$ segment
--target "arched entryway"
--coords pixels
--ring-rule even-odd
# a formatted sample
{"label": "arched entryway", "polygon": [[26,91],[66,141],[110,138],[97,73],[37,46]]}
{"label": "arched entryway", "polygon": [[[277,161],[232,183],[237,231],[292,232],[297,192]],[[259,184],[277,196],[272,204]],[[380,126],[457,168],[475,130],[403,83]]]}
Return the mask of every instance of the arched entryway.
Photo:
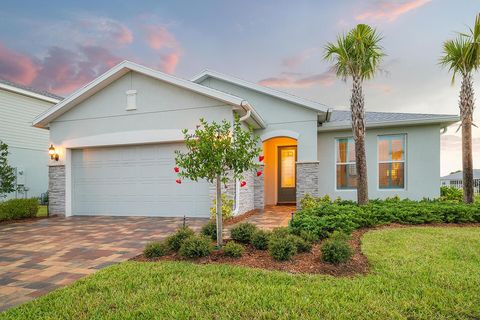
{"label": "arched entryway", "polygon": [[264,197],[265,205],[292,204],[296,203],[296,172],[297,150],[297,140],[291,137],[281,136],[269,137],[263,141],[263,150],[265,158],[264,163]]}

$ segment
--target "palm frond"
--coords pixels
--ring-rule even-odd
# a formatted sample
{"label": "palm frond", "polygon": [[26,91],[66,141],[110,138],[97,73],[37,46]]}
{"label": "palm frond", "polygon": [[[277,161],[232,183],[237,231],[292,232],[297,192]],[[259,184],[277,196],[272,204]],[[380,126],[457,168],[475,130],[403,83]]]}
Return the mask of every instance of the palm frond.
{"label": "palm frond", "polygon": [[369,26],[364,24],[360,24],[346,34],[337,37],[336,43],[328,43],[325,47],[324,59],[334,63],[333,68],[338,76],[344,80],[350,76],[362,79],[371,79],[378,70],[383,57],[385,56],[383,49],[379,44],[382,40],[382,36],[376,32],[376,30]]}
{"label": "palm frond", "polygon": [[453,73],[452,78],[452,85],[455,81],[455,76],[458,74],[465,75],[472,72],[480,67],[480,13],[476,17],[475,23],[473,28],[469,28],[469,33],[458,33],[456,38],[445,41],[443,45],[443,54],[438,63]]}

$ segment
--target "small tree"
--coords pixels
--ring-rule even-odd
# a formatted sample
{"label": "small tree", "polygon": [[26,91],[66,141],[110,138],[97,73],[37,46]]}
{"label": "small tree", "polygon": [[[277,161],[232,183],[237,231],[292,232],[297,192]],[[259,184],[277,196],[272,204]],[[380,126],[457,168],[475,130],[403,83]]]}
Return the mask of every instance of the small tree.
{"label": "small tree", "polygon": [[[260,154],[261,150],[258,146],[259,138],[253,134],[253,129],[244,130],[238,118],[236,116],[233,124],[225,120],[220,123],[214,122],[208,123],[205,119],[200,119],[200,123],[192,134],[186,128],[182,131],[184,135],[187,151],[183,152],[178,150],[175,150],[177,167],[174,169],[178,173],[180,177],[187,178],[197,182],[200,179],[204,179],[211,183],[216,183],[216,207],[217,243],[220,247],[223,241],[222,236],[222,215],[221,184],[226,184],[232,179],[243,179],[243,173],[250,170],[255,170],[259,167],[255,160]],[[241,185],[244,186],[246,182],[242,181]],[[180,183],[181,179],[176,181]]]}
{"label": "small tree", "polygon": [[9,153],[8,150],[8,145],[0,140],[0,198],[4,198],[9,193],[15,191],[15,179],[14,168],[8,165],[8,160],[7,158]]}

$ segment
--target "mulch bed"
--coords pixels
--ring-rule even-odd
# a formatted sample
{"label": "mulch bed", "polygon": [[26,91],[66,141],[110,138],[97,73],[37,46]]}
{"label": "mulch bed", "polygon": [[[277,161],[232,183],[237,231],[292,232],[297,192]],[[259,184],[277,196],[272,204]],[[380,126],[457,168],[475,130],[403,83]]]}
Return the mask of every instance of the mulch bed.
{"label": "mulch bed", "polygon": [[269,255],[268,251],[256,250],[250,245],[245,245],[245,251],[242,257],[238,258],[230,258],[224,256],[222,250],[216,250],[208,257],[196,259],[186,259],[175,253],[162,257],[153,259],[146,259],[143,254],[130,259],[135,261],[146,262],[169,261],[188,261],[200,264],[225,264],[258,268],[269,270],[276,270],[294,273],[327,274],[335,276],[350,276],[367,273],[369,269],[367,258],[362,253],[360,249],[360,243],[361,236],[368,230],[358,230],[352,234],[350,243],[354,251],[352,258],[346,263],[337,265],[333,265],[325,263],[321,260],[320,244],[314,245],[311,253],[301,253],[294,256],[291,261],[276,261]]}
{"label": "mulch bed", "polygon": [[34,217],[21,219],[9,220],[4,221],[0,221],[0,226],[3,225],[5,225],[17,223],[31,223],[40,220],[51,218],[57,216],[55,215],[49,215],[51,216],[38,217]]}
{"label": "mulch bed", "polygon": [[480,223],[467,223],[463,224],[445,223],[433,223],[431,224],[408,225],[396,224],[392,224],[370,228],[364,228],[354,231],[349,242],[354,252],[352,258],[347,262],[342,264],[336,265],[325,263],[321,260],[320,244],[314,245],[311,253],[301,253],[294,256],[291,261],[286,261],[282,262],[276,261],[269,255],[268,251],[255,250],[251,245],[246,245],[244,255],[239,258],[230,258],[224,256],[222,250],[216,250],[208,257],[197,259],[187,259],[182,257],[175,253],[162,257],[153,259],[147,259],[142,254],[130,259],[134,261],[145,262],[172,261],[187,261],[199,264],[225,264],[257,268],[268,270],[278,270],[292,273],[317,274],[324,274],[341,277],[349,277],[358,275],[367,274],[369,270],[369,264],[367,259],[361,250],[361,239],[364,233],[373,230],[388,228],[429,227],[480,227]]}

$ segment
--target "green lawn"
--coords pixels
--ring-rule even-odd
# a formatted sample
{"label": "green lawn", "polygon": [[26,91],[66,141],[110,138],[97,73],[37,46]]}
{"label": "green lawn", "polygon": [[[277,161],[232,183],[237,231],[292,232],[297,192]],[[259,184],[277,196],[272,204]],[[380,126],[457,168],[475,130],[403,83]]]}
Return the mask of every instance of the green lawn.
{"label": "green lawn", "polygon": [[224,265],[198,265],[177,262],[161,263],[144,263],[128,262],[105,269],[68,287],[55,292],[0,315],[2,319],[212,319],[359,319],[480,319],[480,228],[469,227],[433,228],[410,227],[399,229],[385,229],[366,233],[363,239],[363,249],[372,266],[370,275],[351,278],[338,278],[320,275],[293,275],[281,272],[271,272]]}

